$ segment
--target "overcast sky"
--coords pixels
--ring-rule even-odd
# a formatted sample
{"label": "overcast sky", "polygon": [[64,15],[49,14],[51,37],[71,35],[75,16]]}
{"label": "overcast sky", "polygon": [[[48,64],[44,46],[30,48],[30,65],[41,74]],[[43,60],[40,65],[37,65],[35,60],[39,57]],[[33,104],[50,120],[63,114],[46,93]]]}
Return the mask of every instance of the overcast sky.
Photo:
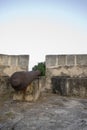
{"label": "overcast sky", "polygon": [[87,0],[0,0],[0,53],[3,54],[26,54],[30,55],[29,67],[30,69],[39,62],[43,62],[45,59],[45,55],[52,54],[87,54]]}

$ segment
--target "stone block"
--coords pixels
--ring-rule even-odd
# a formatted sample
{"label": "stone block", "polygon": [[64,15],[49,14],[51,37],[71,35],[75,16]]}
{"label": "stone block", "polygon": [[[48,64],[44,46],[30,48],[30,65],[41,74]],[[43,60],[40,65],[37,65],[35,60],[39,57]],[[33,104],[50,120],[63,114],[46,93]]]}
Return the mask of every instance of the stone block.
{"label": "stone block", "polygon": [[7,94],[11,93],[13,90],[9,82],[9,76],[0,76],[0,95]]}
{"label": "stone block", "polygon": [[67,96],[73,96],[78,97],[76,96],[81,97],[87,97],[87,77],[80,77],[82,78],[78,77],[74,77],[62,76],[54,76],[52,79],[52,89],[53,93],[57,93],[64,96],[66,95]]}
{"label": "stone block", "polygon": [[21,55],[19,56],[18,57],[18,66],[26,67],[27,66],[28,68],[29,60],[29,56],[27,55],[22,55],[24,56]]}
{"label": "stone block", "polygon": [[9,57],[8,55],[3,55],[3,65],[6,65],[4,66],[8,65]]}
{"label": "stone block", "polygon": [[61,66],[65,66],[66,64],[66,55],[58,55],[58,65]]}
{"label": "stone block", "polygon": [[67,55],[67,66],[74,66],[75,64],[75,56],[73,55]]}
{"label": "stone block", "polygon": [[67,95],[67,91],[66,87],[67,81],[68,76],[54,76],[51,78],[52,88],[52,92],[54,93],[58,93],[59,95],[66,96]]}
{"label": "stone block", "polygon": [[23,71],[21,70],[26,71],[28,70],[29,59],[29,55],[6,55],[0,54],[0,74],[4,75],[2,74],[10,75],[16,71],[21,71],[19,70]]}
{"label": "stone block", "polygon": [[4,57],[1,53],[0,55],[0,65],[3,65],[3,57]]}
{"label": "stone block", "polygon": [[78,65],[82,65],[87,66],[87,55],[76,55],[77,66]]}
{"label": "stone block", "polygon": [[47,55],[46,58],[46,67],[48,68],[52,66],[56,66],[56,63],[57,55]]}
{"label": "stone block", "polygon": [[8,55],[4,55],[0,54],[0,65],[4,65],[4,66],[8,65]]}
{"label": "stone block", "polygon": [[12,57],[8,57],[10,58],[10,62],[12,66],[17,66],[18,56],[10,56]]}

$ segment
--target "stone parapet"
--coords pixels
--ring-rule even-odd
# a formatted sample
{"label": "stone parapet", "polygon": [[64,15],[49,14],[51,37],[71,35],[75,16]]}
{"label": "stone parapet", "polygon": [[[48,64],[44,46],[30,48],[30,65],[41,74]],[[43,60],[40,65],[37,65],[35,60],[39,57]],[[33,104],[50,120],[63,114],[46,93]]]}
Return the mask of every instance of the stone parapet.
{"label": "stone parapet", "polygon": [[81,54],[83,55],[47,55],[46,58],[46,68],[56,67],[63,66],[76,66],[78,65],[83,66],[81,65],[87,66],[87,55],[85,54]]}
{"label": "stone parapet", "polygon": [[[84,81],[85,80],[85,85],[87,81],[86,79],[83,78],[87,77],[87,55],[85,54],[81,54],[83,55],[77,54],[79,55],[47,55],[46,58],[46,87],[48,90],[52,89],[52,87],[51,78],[55,76],[68,76],[72,79],[69,79],[69,86],[71,86],[71,81],[72,81],[77,85],[76,83],[77,79],[81,86],[80,89],[81,87],[81,89],[77,92],[80,92],[80,95],[81,95],[81,92],[84,93],[81,91],[80,90],[83,89],[85,90],[84,91],[85,93],[86,89],[86,86],[85,89],[84,88],[83,86],[80,82],[80,79],[83,83]],[[74,89],[77,86],[73,86],[73,92],[75,90],[77,89]],[[74,77],[74,81],[73,79]],[[76,77],[76,81],[75,79]]]}
{"label": "stone parapet", "polygon": [[17,71],[27,71],[28,69],[29,59],[29,55],[4,55],[0,54],[0,75],[9,75],[9,76],[13,73]]}
{"label": "stone parapet", "polygon": [[87,97],[87,77],[75,77],[61,76],[54,76],[54,78],[53,76],[51,80],[52,82],[52,92],[54,93],[58,93],[59,95],[66,96],[74,96],[78,97],[76,96],[83,97]]}

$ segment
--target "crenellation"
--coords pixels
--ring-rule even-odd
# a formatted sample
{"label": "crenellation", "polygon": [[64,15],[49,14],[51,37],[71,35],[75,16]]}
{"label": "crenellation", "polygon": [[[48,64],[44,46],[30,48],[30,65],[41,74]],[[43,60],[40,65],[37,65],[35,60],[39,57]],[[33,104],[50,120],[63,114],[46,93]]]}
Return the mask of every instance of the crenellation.
{"label": "crenellation", "polygon": [[[47,55],[46,58],[47,56],[46,61],[47,64],[45,64],[50,66],[47,66],[46,67],[46,88],[50,90],[51,88],[52,90],[52,85],[51,81],[52,77],[57,76],[61,77],[61,85],[62,83],[62,79],[65,75],[65,79],[68,75],[71,79],[72,82],[74,77],[75,81],[75,87],[71,89],[71,84],[67,80],[66,86],[68,83],[68,87],[66,87],[66,91],[69,95],[68,91],[69,93],[69,90],[73,92],[71,93],[74,94],[74,92],[77,92],[76,88],[77,82],[80,83],[80,80],[83,80],[83,82],[85,77],[87,80],[87,55],[79,55],[81,54],[75,55],[75,54],[73,55],[54,55],[56,56],[52,55],[54,56],[50,55],[51,56]],[[84,92],[85,93],[87,93],[87,90],[86,85],[78,84],[79,87],[78,92],[83,93],[83,96],[85,96]],[[54,66],[51,66],[50,62],[51,63],[52,62],[54,61]],[[58,63],[57,65],[55,61],[58,61]],[[57,60],[54,60],[55,58]],[[77,78],[78,80],[75,79]],[[58,56],[58,60],[57,58]],[[86,80],[84,81],[86,82]],[[87,84],[87,83],[84,83],[86,84]],[[85,90],[84,88],[85,86]],[[86,92],[85,91],[86,89]]]}
{"label": "crenellation", "polygon": [[58,55],[58,66],[65,66],[66,64],[66,55]]}
{"label": "crenellation", "polygon": [[66,56],[67,58],[67,65],[66,63],[67,66],[71,66],[75,65],[75,56],[73,55],[68,55]]}
{"label": "crenellation", "polygon": [[2,74],[0,75],[3,75],[4,72],[4,75],[8,75],[9,76],[16,71],[20,70],[27,71],[28,70],[29,60],[29,55],[6,55],[0,54],[0,64],[1,68],[0,66],[0,71]]}
{"label": "crenellation", "polygon": [[76,55],[77,63],[77,65],[82,65],[87,66],[87,55]]}

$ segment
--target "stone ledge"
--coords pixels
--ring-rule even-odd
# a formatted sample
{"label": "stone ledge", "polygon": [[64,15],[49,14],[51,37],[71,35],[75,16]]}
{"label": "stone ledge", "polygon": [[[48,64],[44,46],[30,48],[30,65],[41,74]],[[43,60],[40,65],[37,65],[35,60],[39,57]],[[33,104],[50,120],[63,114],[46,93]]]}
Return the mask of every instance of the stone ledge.
{"label": "stone ledge", "polygon": [[57,93],[64,96],[76,96],[83,97],[87,97],[87,77],[75,77],[61,76],[54,76],[51,81],[52,81],[52,89],[53,93]]}

